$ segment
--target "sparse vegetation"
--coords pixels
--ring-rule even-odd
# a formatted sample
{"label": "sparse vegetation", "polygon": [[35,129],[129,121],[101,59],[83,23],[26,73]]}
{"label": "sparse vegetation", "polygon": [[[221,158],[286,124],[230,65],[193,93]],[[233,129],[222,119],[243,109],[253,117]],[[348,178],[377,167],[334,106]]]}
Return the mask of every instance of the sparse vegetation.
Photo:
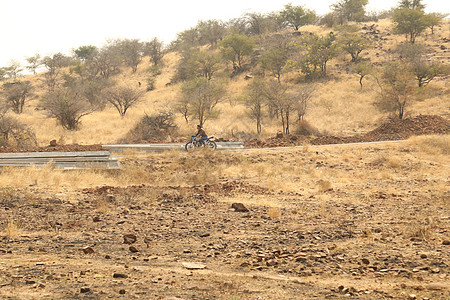
{"label": "sparse vegetation", "polygon": [[122,141],[129,143],[133,143],[150,140],[165,141],[168,136],[173,135],[176,131],[177,127],[174,122],[174,118],[172,113],[168,112],[162,112],[149,115],[144,115],[139,122],[127,135]]}
{"label": "sparse vegetation", "polygon": [[47,93],[42,97],[40,105],[51,118],[56,118],[62,127],[68,130],[78,130],[82,117],[92,113],[92,108],[86,98],[78,90],[69,88],[60,88]]}
{"label": "sparse vegetation", "polygon": [[117,86],[104,92],[104,96],[109,103],[118,111],[119,115],[123,118],[127,112],[130,108],[137,105],[142,98],[144,91],[139,89],[126,86]]}
{"label": "sparse vegetation", "polygon": [[0,113],[0,146],[8,146],[13,148],[15,147],[19,149],[26,149],[34,147],[38,144],[36,138],[34,131],[26,125],[22,123],[16,118],[6,113]]}
{"label": "sparse vegetation", "polygon": [[[28,80],[38,100],[28,96],[16,115],[2,102],[0,120],[0,151],[29,149],[57,138],[58,144],[129,143],[182,140],[192,133],[193,122],[206,125],[208,133],[224,139],[244,139],[263,147],[268,140],[279,148],[247,151],[128,153],[118,156],[123,169],[113,172],[94,169],[63,171],[50,164],[40,168],[2,168],[0,174],[0,283],[0,297],[39,298],[119,297],[134,298],[176,297],[180,298],[269,299],[355,298],[382,299],[448,299],[448,264],[448,158],[449,154],[447,52],[448,20],[427,20],[420,1],[402,1],[396,10],[370,15],[365,11],[366,1],[337,1],[329,15],[312,24],[316,14],[305,7],[286,5],[284,10],[265,14],[249,13],[230,21],[206,20],[180,33],[175,41],[167,47],[155,38],[148,41],[118,39],[99,47],[87,45],[75,49],[72,58],[61,54],[30,58],[26,69],[37,74],[22,78],[20,63],[0,69],[0,79],[4,88]],[[315,146],[314,142],[327,139],[333,143],[370,136],[378,138],[391,129],[399,140],[410,137],[395,130],[429,122],[440,125],[440,135],[419,136],[397,143]],[[409,21],[427,23],[405,43],[402,21],[394,11],[414,10]],[[182,270],[184,261],[206,264],[206,270]],[[133,244],[124,245],[123,236],[129,233],[137,237]],[[280,148],[296,144],[304,147]]]}

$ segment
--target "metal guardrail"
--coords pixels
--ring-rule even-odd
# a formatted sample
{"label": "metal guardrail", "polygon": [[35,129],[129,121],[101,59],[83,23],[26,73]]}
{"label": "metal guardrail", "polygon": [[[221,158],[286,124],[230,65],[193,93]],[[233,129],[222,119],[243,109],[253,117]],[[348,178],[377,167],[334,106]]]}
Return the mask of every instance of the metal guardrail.
{"label": "metal guardrail", "polygon": [[[102,148],[111,152],[122,152],[131,150],[141,152],[161,152],[173,150],[185,150],[185,143],[160,143],[156,144],[118,144],[102,145]],[[217,150],[240,149],[244,149],[244,142],[216,142],[217,146]]]}
{"label": "metal guardrail", "polygon": [[118,160],[110,157],[110,152],[106,151],[87,151],[83,152],[36,152],[14,153],[0,153],[0,168],[9,166],[10,167],[28,167],[32,166],[41,167],[51,163],[57,168],[66,170],[75,169],[97,168],[106,169],[120,169],[120,164]]}

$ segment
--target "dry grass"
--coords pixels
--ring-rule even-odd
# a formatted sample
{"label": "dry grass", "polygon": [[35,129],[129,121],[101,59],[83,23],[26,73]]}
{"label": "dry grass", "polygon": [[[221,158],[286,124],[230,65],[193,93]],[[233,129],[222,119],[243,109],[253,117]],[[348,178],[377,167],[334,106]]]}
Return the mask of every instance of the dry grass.
{"label": "dry grass", "polygon": [[423,136],[413,137],[408,140],[409,145],[415,148],[424,153],[432,155],[439,156],[443,155],[443,157],[450,154],[450,135],[431,135],[429,136]]}
{"label": "dry grass", "polygon": [[17,237],[20,233],[20,230],[18,226],[15,222],[10,220],[7,224],[7,225],[4,232],[5,236],[9,238]]}

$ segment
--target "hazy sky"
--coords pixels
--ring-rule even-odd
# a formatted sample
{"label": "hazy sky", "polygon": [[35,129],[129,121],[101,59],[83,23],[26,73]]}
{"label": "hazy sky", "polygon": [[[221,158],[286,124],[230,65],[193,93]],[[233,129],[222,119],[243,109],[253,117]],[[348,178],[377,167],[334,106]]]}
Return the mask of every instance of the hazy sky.
{"label": "hazy sky", "polygon": [[[0,0],[0,34],[1,38],[0,57],[0,67],[9,65],[13,59],[24,63],[24,58],[32,56],[38,53],[42,56],[50,55],[59,52],[70,55],[72,49],[84,45],[102,46],[109,38],[138,38],[142,41],[147,41],[154,37],[168,43],[176,38],[176,34],[196,25],[199,20],[218,19],[224,21],[239,17],[248,12],[259,12],[263,13],[281,10],[285,4],[302,5],[321,14],[327,13],[331,4],[335,3],[339,0],[292,1],[286,0],[141,0],[129,0],[123,1],[111,0]],[[450,12],[450,0],[425,0],[426,12]],[[398,0],[369,0],[368,10],[385,10],[397,5]]]}

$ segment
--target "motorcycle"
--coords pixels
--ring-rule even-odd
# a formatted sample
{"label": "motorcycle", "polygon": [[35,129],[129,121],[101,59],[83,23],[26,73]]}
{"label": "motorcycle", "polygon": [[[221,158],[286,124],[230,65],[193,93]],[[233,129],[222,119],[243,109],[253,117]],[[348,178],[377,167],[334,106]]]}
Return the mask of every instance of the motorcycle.
{"label": "motorcycle", "polygon": [[191,141],[187,143],[186,143],[185,147],[186,151],[193,151],[196,149],[201,148],[205,148],[209,149],[214,150],[218,147],[214,140],[213,142],[214,136],[208,137],[202,141],[200,139],[202,138],[194,136],[191,136]]}

